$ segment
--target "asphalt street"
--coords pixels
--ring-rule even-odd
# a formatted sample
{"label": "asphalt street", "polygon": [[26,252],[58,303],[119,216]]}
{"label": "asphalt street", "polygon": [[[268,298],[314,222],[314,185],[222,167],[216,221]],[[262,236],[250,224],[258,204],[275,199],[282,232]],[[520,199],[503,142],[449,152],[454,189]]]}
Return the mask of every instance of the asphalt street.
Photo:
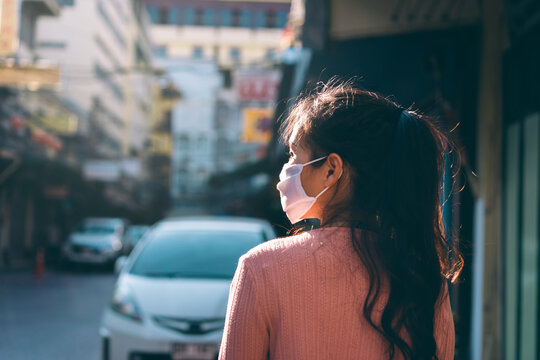
{"label": "asphalt street", "polygon": [[47,271],[41,279],[37,279],[31,272],[0,273],[0,359],[25,360],[98,360],[100,356],[100,340],[98,332],[101,313],[110,300],[116,276],[107,271],[88,271],[72,272]]}

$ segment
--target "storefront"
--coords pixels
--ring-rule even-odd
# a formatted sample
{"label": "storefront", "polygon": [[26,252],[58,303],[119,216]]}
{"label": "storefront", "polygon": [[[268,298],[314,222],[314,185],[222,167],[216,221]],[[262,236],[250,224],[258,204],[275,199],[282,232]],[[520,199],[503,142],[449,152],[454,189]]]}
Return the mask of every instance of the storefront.
{"label": "storefront", "polygon": [[503,309],[503,337],[504,359],[540,359],[540,305],[539,288],[540,198],[540,70],[538,66],[540,62],[540,25],[536,30],[514,37],[511,48],[504,54],[504,110],[503,205],[503,278],[504,286]]}

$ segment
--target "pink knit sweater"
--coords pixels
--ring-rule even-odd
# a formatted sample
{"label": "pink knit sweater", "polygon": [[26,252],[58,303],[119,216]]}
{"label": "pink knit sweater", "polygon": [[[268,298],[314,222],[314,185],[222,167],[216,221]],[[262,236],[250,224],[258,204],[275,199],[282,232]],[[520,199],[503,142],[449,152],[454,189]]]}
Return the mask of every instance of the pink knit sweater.
{"label": "pink knit sweater", "polygon": [[[219,356],[219,360],[261,360],[265,359],[294,360],[312,360],[385,359],[387,346],[382,336],[370,326],[363,316],[363,302],[366,296],[369,281],[351,244],[349,228],[320,228],[295,236],[273,240],[256,247],[241,258],[231,286],[225,329]],[[447,291],[435,312],[435,335],[439,360],[454,359],[454,326]],[[374,313],[380,316],[385,299],[376,308]]]}

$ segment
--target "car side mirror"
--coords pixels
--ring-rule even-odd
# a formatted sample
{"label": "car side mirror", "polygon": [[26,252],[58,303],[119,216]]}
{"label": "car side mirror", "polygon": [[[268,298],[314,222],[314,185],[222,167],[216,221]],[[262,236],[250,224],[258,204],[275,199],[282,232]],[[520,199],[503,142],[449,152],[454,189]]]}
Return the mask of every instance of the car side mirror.
{"label": "car side mirror", "polygon": [[121,256],[116,260],[115,264],[114,269],[115,274],[120,274],[120,273],[126,264],[128,259],[127,256]]}

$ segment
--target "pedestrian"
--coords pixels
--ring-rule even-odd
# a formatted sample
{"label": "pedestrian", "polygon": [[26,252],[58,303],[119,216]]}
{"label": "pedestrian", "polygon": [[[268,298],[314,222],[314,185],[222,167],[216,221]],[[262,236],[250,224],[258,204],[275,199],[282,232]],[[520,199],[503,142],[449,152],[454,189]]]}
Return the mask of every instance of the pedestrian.
{"label": "pedestrian", "polygon": [[454,327],[446,279],[455,280],[462,266],[461,257],[446,240],[441,218],[440,199],[442,170],[449,141],[427,118],[375,93],[357,89],[349,82],[332,81],[299,100],[284,121],[281,131],[282,139],[290,149],[290,159],[283,167],[278,185],[283,209],[292,223],[305,230],[288,237],[272,240],[252,249],[240,259],[231,287],[223,338],[219,356],[220,360],[408,359],[431,359],[448,360],[454,358]]}

